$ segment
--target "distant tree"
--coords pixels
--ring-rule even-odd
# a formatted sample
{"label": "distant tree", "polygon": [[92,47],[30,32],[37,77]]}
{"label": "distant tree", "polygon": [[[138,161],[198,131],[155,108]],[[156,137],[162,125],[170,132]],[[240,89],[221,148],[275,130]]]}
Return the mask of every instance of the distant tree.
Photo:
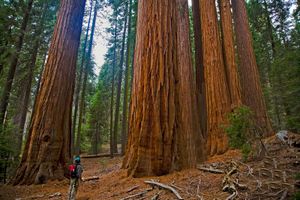
{"label": "distant tree", "polygon": [[9,70],[7,76],[7,77],[1,98],[0,105],[0,123],[1,127],[3,125],[5,120],[5,116],[7,109],[8,104],[14,78],[16,69],[18,64],[19,55],[23,45],[24,37],[26,32],[26,28],[28,24],[29,19],[33,3],[33,0],[29,0],[26,9],[25,9],[20,30],[19,35],[17,38],[15,46],[15,51],[11,54],[11,58],[9,66]]}
{"label": "distant tree", "polygon": [[131,24],[132,26],[131,20],[132,22],[132,0],[129,0],[128,4],[129,8],[128,17],[128,30],[127,34],[126,51],[126,65],[125,70],[124,91],[123,110],[122,124],[121,137],[121,143],[122,145],[121,150],[121,154],[124,155],[127,141],[127,133],[128,125],[127,127],[128,121],[128,110],[128,103],[129,87],[129,83],[130,73],[129,75],[130,65],[131,46],[132,40],[131,41],[132,34],[131,36],[132,33],[131,28],[132,30]]}
{"label": "distant tree", "polygon": [[128,4],[126,4],[124,14],[125,15],[124,20],[123,31],[121,49],[120,54],[120,60],[118,72],[118,82],[117,89],[116,106],[115,110],[114,127],[113,133],[114,141],[113,147],[114,151],[114,153],[118,153],[117,142],[118,142],[117,137],[118,133],[118,129],[120,110],[121,92],[122,83],[123,77],[123,67],[124,61],[125,43],[126,37],[127,21],[127,17],[126,17],[128,9]]}
{"label": "distant tree", "polygon": [[72,153],[75,153],[75,150],[77,154],[78,154],[80,150],[80,134],[77,134],[76,141],[76,149],[75,146],[75,136],[77,121],[78,110],[80,97],[80,93],[82,84],[82,79],[84,72],[84,68],[86,60],[86,50],[88,43],[88,38],[90,29],[92,13],[93,4],[93,0],[91,0],[90,3],[90,7],[89,12],[87,26],[84,41],[82,48],[82,53],[81,60],[79,68],[79,70],[75,92],[74,109],[73,119],[72,124],[72,134],[71,141]]}

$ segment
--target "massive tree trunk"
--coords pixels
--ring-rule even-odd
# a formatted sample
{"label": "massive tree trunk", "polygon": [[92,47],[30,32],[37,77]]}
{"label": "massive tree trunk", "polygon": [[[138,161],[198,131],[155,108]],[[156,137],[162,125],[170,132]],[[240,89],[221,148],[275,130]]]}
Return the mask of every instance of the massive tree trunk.
{"label": "massive tree trunk", "polygon": [[124,86],[124,91],[123,110],[122,128],[121,137],[121,145],[122,143],[121,150],[121,154],[124,155],[127,141],[127,131],[128,125],[127,127],[128,121],[127,111],[128,109],[128,104],[129,84],[129,75],[130,59],[131,51],[130,53],[131,37],[131,29],[132,9],[132,0],[129,0],[129,4],[128,21],[127,43],[126,58],[126,62]]}
{"label": "massive tree trunk", "polygon": [[207,121],[206,106],[205,90],[204,75],[203,54],[202,47],[201,28],[200,9],[199,0],[193,0],[193,17],[194,21],[193,25],[194,31],[195,55],[195,59],[196,79],[196,85],[197,103],[199,106],[200,120],[202,132],[205,134],[206,132],[206,119]]}
{"label": "massive tree trunk", "polygon": [[240,80],[239,82],[238,71],[237,66],[235,58],[234,37],[233,32],[233,27],[231,9],[230,0],[219,0],[220,15],[221,19],[222,39],[223,52],[224,62],[226,72],[226,76],[230,94],[231,104],[231,108],[233,109],[237,107],[241,106],[242,102],[241,99]]}
{"label": "massive tree trunk", "polygon": [[[180,141],[187,141],[186,145],[191,145],[187,143],[192,139],[196,141],[197,147],[196,151],[197,161],[200,162],[204,160],[206,156],[204,150],[205,149],[204,136],[205,136],[201,130],[200,115],[203,114],[203,110],[199,113],[200,104],[199,106],[197,102],[196,82],[193,69],[191,48],[190,35],[188,4],[188,0],[176,0],[177,4],[177,48],[178,53],[176,54],[181,58],[178,58],[178,70],[177,72],[180,77],[180,81],[178,83],[178,92],[177,96],[178,100],[178,112],[181,114],[178,118],[178,129],[180,133],[188,132],[185,134],[179,134],[178,136]],[[184,155],[186,150],[185,148],[181,148],[179,154]],[[200,65],[196,68],[203,68],[203,63]],[[195,57],[203,57],[199,55]]]}
{"label": "massive tree trunk", "polygon": [[[124,20],[124,27],[122,39],[121,53],[120,51],[121,56],[119,65],[118,78],[117,94],[116,101],[115,117],[114,126],[114,136],[113,134],[114,139],[114,143],[113,150],[114,148],[114,153],[118,153],[117,143],[118,143],[117,137],[118,133],[119,117],[121,94],[121,90],[123,74],[124,53],[125,47],[126,32],[127,24],[127,17],[125,16]],[[126,16],[127,14],[128,6],[126,3],[126,7],[125,14]]]}
{"label": "massive tree trunk", "polygon": [[79,44],[84,10],[85,0],[62,0],[60,9],[54,31],[50,48],[49,55],[45,68],[33,115],[32,122],[30,126],[28,138],[21,162],[17,170],[16,175],[14,180],[14,184],[21,184],[44,183],[49,179],[62,179],[66,168],[66,164],[70,161],[71,157],[70,148],[71,122],[72,103],[74,88],[77,53]]}
{"label": "massive tree trunk", "polygon": [[27,4],[21,26],[19,36],[18,36],[15,48],[15,52],[12,54],[11,59],[10,65],[7,77],[3,91],[1,98],[0,107],[0,125],[3,125],[5,120],[5,116],[7,109],[8,104],[9,102],[9,98],[11,91],[13,81],[18,62],[19,56],[21,50],[23,45],[23,41],[25,34],[27,25],[29,20],[30,14],[32,8],[33,0],[29,0]]}
{"label": "massive tree trunk", "polygon": [[[88,37],[90,28],[90,24],[91,20],[92,12],[93,1],[91,1],[91,3],[89,13],[87,28],[86,30],[85,37],[82,50],[82,54],[81,63],[79,69],[78,79],[77,84],[75,91],[75,92],[74,111],[72,127],[71,144],[71,153],[73,154],[79,149],[75,149],[75,131],[77,122],[77,118],[79,102],[80,93],[82,81],[82,78],[84,69],[84,65],[86,57],[86,49],[88,41]],[[77,141],[80,143],[80,134],[79,135],[78,133],[76,143]],[[77,148],[79,146],[77,145],[76,145]]]}
{"label": "massive tree trunk", "polygon": [[229,93],[226,81],[226,76],[222,53],[222,49],[219,34],[217,19],[216,9],[214,0],[200,1],[202,39],[203,51],[203,57],[205,81],[207,114],[207,154],[211,155],[224,153],[228,148],[228,141],[227,136],[222,127],[226,124],[226,116],[230,111],[230,100]]}
{"label": "massive tree trunk", "polygon": [[273,133],[271,125],[268,117],[265,103],[261,87],[257,65],[255,56],[252,44],[252,37],[250,31],[245,4],[244,0],[233,0],[232,3],[233,13],[235,25],[236,38],[238,53],[240,68],[240,75],[242,94],[242,100],[245,105],[249,107],[254,113],[253,119],[257,129],[265,136],[269,136]]}
{"label": "massive tree trunk", "polygon": [[81,136],[81,128],[83,121],[82,116],[83,118],[85,106],[85,98],[87,85],[88,75],[90,71],[91,63],[91,58],[93,43],[94,36],[96,23],[98,7],[98,2],[97,0],[94,9],[94,14],[93,19],[90,36],[88,49],[87,56],[87,60],[86,64],[84,68],[83,74],[84,78],[83,79],[81,95],[80,102],[80,106],[78,122],[77,136],[76,145],[76,153],[77,155],[80,154]]}
{"label": "massive tree trunk", "polygon": [[[193,99],[193,89],[191,81],[192,77],[192,71],[191,66],[184,65],[192,62],[184,59],[188,59],[189,51],[182,56],[179,52],[183,52],[184,46],[189,44],[183,44],[183,36],[178,37],[180,26],[178,16],[186,16],[187,8],[186,0],[184,9],[178,9],[179,3],[173,0],[141,0],[138,7],[137,38],[136,49],[134,61],[135,70],[133,83],[129,125],[129,137],[125,157],[123,163],[123,168],[128,168],[128,174],[137,177],[153,175],[163,175],[175,170],[186,168],[194,167],[196,163],[195,138],[196,131],[201,129],[195,130],[197,119],[193,119],[194,105],[196,103]],[[186,34],[185,37],[188,37],[188,30],[181,30]]]}

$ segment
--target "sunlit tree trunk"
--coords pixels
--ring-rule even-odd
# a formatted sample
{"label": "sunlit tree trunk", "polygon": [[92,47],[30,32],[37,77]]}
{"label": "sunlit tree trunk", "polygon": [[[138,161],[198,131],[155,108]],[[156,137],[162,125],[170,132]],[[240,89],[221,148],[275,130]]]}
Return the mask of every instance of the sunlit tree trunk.
{"label": "sunlit tree trunk", "polygon": [[[185,44],[189,49],[189,43],[183,44],[183,37],[179,36],[180,20],[176,16],[187,16],[187,3],[185,0],[180,14],[179,2],[172,0],[139,0],[139,6],[137,28],[136,49],[134,61],[134,78],[133,82],[129,126],[129,137],[125,157],[123,163],[123,168],[128,168],[128,174],[137,177],[152,175],[163,175],[175,170],[194,167],[196,163],[195,138],[195,124],[198,119],[193,119],[193,109],[196,103],[193,92],[192,73],[191,67],[183,64],[191,64],[191,61],[185,60],[190,58],[189,52],[185,52],[184,56],[179,54],[183,51]],[[188,37],[188,31],[184,31],[185,37]]]}
{"label": "sunlit tree trunk", "polygon": [[70,161],[71,157],[70,147],[72,102],[74,89],[77,53],[79,45],[85,2],[85,0],[62,0],[50,47],[49,56],[45,68],[33,115],[32,122],[30,126],[28,138],[21,162],[17,170],[16,175],[14,180],[14,184],[20,184],[45,183],[49,179],[62,179],[66,168],[66,164]]}
{"label": "sunlit tree trunk", "polygon": [[235,27],[237,47],[240,67],[240,75],[242,94],[242,99],[243,103],[251,109],[254,113],[253,119],[255,123],[257,129],[265,136],[269,136],[273,133],[271,125],[268,117],[265,103],[261,87],[257,65],[255,56],[252,44],[252,37],[250,31],[246,9],[244,0],[232,0],[232,4]]}
{"label": "sunlit tree trunk", "polygon": [[230,100],[228,88],[226,82],[226,76],[222,53],[222,49],[219,34],[217,18],[215,2],[214,0],[207,0],[203,1],[200,1],[202,40],[203,52],[204,74],[206,93],[207,121],[207,154],[211,155],[224,153],[228,148],[228,141],[227,136],[222,127],[226,124],[226,119],[227,115],[230,111]]}

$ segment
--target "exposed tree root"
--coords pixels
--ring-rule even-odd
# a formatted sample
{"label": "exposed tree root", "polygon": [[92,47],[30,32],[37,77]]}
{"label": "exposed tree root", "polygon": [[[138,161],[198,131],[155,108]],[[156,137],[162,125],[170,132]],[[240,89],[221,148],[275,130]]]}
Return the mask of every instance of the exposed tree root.
{"label": "exposed tree root", "polygon": [[172,192],[173,192],[173,193],[177,198],[178,199],[183,200],[183,199],[180,195],[173,187],[160,183],[153,181],[144,181],[145,183],[161,187],[161,188],[166,189]]}

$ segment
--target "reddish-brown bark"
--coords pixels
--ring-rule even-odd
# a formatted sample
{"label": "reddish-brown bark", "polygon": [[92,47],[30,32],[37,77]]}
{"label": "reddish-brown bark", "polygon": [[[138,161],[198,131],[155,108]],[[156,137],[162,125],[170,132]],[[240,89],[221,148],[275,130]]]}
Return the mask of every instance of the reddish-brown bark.
{"label": "reddish-brown bark", "polygon": [[222,49],[219,34],[217,19],[216,9],[214,0],[207,0],[203,1],[200,1],[202,41],[203,51],[204,75],[205,80],[206,96],[207,118],[207,154],[211,155],[224,153],[228,148],[228,141],[227,136],[222,127],[226,124],[226,116],[230,111],[230,100],[228,88],[226,82],[226,76],[222,53]]}
{"label": "reddish-brown bark", "polygon": [[[205,158],[204,145],[204,136],[201,128],[200,119],[200,115],[204,112],[199,112],[200,105],[197,104],[197,92],[195,92],[196,86],[196,82],[193,69],[191,49],[191,44],[189,36],[190,34],[189,21],[188,4],[187,0],[177,0],[177,36],[178,66],[178,73],[181,77],[178,83],[178,110],[181,115],[179,119],[183,121],[178,121],[178,129],[182,132],[186,131],[191,134],[181,134],[179,140],[186,141],[191,139],[186,137],[193,137],[197,144],[197,157],[197,161],[202,162]],[[181,149],[185,150],[184,148]]]}
{"label": "reddish-brown bark", "polygon": [[240,82],[239,83],[238,71],[235,56],[234,40],[233,29],[232,16],[231,9],[230,0],[219,0],[220,15],[221,19],[222,38],[223,54],[224,62],[226,73],[227,81],[229,89],[231,102],[231,108],[233,109],[242,105],[241,97]]}
{"label": "reddish-brown bark", "polygon": [[79,44],[84,10],[85,0],[62,0],[61,5],[53,35],[48,58],[44,71],[39,92],[37,98],[33,115],[32,122],[30,126],[28,138],[21,162],[17,170],[16,175],[14,180],[14,184],[22,184],[43,183],[50,179],[59,179],[63,178],[66,163],[70,161],[71,157],[70,147],[71,125],[71,112],[75,77],[77,53]]}
{"label": "reddish-brown bark", "polygon": [[262,132],[264,136],[272,135],[273,131],[268,117],[265,103],[261,87],[257,65],[252,43],[252,37],[250,31],[246,9],[245,2],[244,0],[232,0],[232,4],[235,27],[237,47],[240,67],[240,77],[242,93],[242,100],[245,105],[249,107],[254,113],[253,119],[257,128]]}
{"label": "reddish-brown bark", "polygon": [[203,55],[202,47],[201,28],[200,9],[199,0],[193,0],[193,7],[192,5],[193,11],[193,19],[194,19],[193,23],[194,33],[195,53],[195,59],[196,79],[196,86],[197,102],[199,106],[200,112],[199,110],[200,115],[201,127],[203,133],[206,133],[206,122],[207,118],[206,114],[205,89],[204,76]]}
{"label": "reddish-brown bark", "polygon": [[[161,175],[166,174],[174,170],[179,170],[185,168],[194,167],[196,163],[196,154],[194,141],[196,132],[195,128],[197,123],[192,110],[196,103],[196,99],[193,93],[192,70],[189,52],[189,43],[186,39],[188,36],[187,26],[179,27],[182,19],[186,24],[187,10],[187,1],[161,0],[140,0],[138,9],[137,38],[134,66],[135,68],[133,83],[129,125],[129,134],[128,143],[125,156],[123,163],[123,167],[128,169],[128,174],[137,177],[152,175]],[[185,34],[179,37],[181,31]],[[178,16],[184,17],[179,20]],[[179,54],[184,51],[184,55]],[[177,31],[181,28],[184,30]]]}

